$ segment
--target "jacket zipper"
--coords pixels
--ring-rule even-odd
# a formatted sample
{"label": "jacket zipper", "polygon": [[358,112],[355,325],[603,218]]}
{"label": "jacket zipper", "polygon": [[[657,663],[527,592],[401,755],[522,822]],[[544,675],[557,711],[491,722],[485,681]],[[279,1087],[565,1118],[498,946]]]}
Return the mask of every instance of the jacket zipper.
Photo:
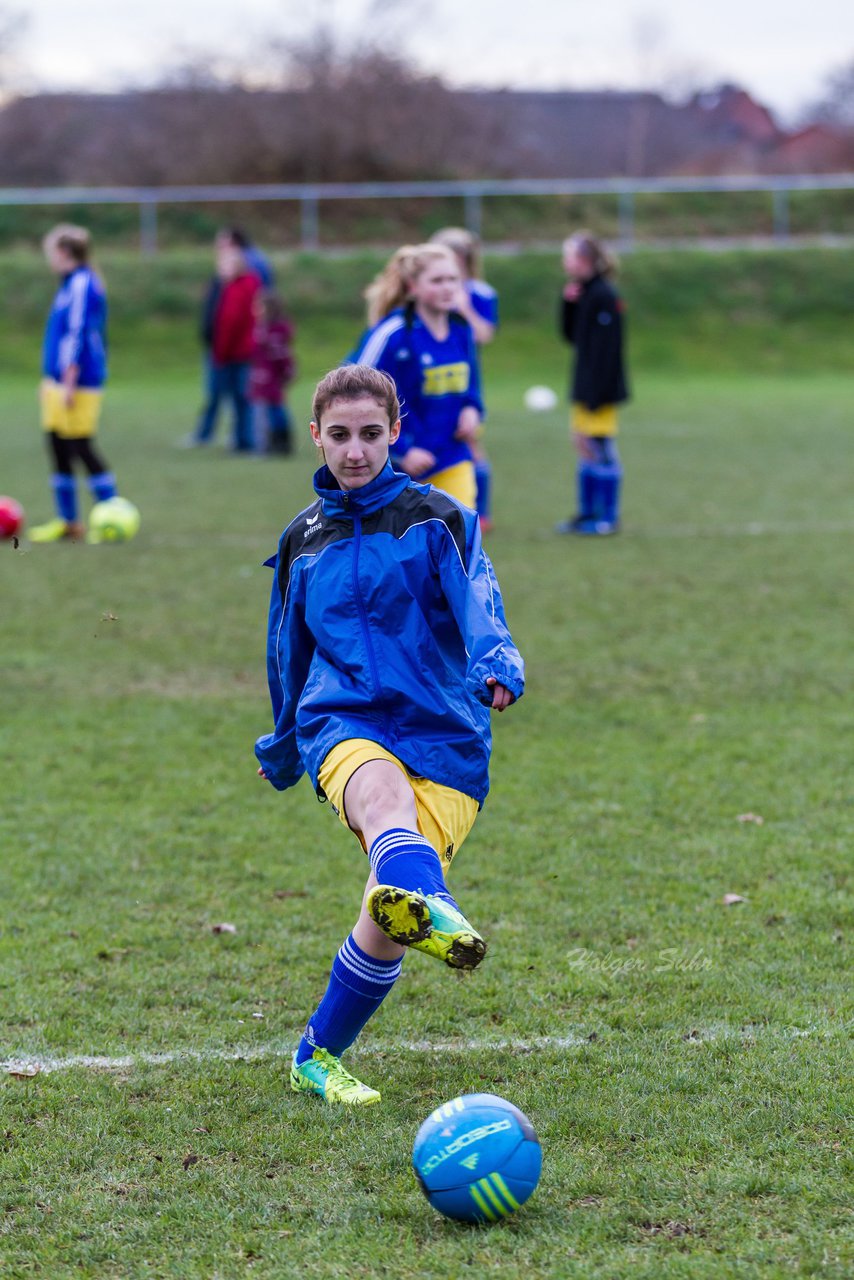
{"label": "jacket zipper", "polygon": [[381,699],[381,687],[378,667],[369,629],[367,614],[359,583],[358,564],[361,543],[362,529],[361,517],[354,513],[353,588],[357,607],[362,627],[376,698]]}

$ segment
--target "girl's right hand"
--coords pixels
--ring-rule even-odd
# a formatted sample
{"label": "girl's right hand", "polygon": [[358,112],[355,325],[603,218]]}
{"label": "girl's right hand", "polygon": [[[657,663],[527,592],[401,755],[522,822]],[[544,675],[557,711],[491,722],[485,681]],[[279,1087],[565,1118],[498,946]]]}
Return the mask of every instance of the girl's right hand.
{"label": "girl's right hand", "polygon": [[572,281],[564,287],[563,294],[564,299],[570,302],[576,302],[581,294],[581,284],[576,281]]}
{"label": "girl's right hand", "polygon": [[267,776],[262,767],[258,767],[257,773],[259,777],[266,780]]}
{"label": "girl's right hand", "polygon": [[400,466],[405,473],[413,477],[417,477],[435,466],[437,458],[430,451],[416,446],[411,448],[400,460]]}

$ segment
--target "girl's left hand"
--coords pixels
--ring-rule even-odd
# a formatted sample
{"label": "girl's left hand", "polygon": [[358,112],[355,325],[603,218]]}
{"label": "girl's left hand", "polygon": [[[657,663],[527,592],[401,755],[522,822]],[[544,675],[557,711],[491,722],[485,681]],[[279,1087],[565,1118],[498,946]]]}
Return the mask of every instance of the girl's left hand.
{"label": "girl's left hand", "polygon": [[501,684],[494,677],[490,677],[485,680],[487,685],[493,693],[492,709],[501,712],[507,708],[515,699],[511,691]]}
{"label": "girl's left hand", "polygon": [[454,434],[456,439],[469,442],[477,438],[480,430],[481,420],[478,410],[472,406],[467,406],[460,411],[456,430]]}

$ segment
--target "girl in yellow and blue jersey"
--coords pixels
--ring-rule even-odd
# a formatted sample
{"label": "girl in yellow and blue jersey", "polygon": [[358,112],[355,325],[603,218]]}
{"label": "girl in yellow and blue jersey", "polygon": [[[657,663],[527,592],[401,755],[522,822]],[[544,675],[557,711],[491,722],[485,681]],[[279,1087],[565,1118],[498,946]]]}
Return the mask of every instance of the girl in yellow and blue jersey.
{"label": "girl in yellow and blue jersey", "polygon": [[103,284],[89,264],[90,236],[85,228],[60,223],[47,234],[42,245],[48,265],[60,279],[47,321],[43,345],[42,380],[40,392],[42,419],[52,465],[52,487],[57,517],[30,530],[31,541],[50,542],[83,537],[84,527],[79,518],[74,464],[81,464],[87,472],[94,502],[106,501],[117,494],[115,478],[94,443],[107,373],[106,340],[106,297]]}
{"label": "girl in yellow and blue jersey", "polygon": [[393,465],[415,479],[428,482],[474,510],[476,503],[476,486],[472,446],[480,430],[483,413],[476,351],[471,326],[455,309],[461,285],[460,271],[452,251],[435,243],[400,248],[366,291],[370,329],[363,336],[350,360],[382,370],[394,380],[403,408],[402,429],[392,452]]}
{"label": "girl in yellow and blue jersey", "polygon": [[577,471],[578,511],[575,517],[558,525],[557,532],[586,535],[606,535],[618,532],[622,471],[616,444],[618,429],[617,406],[629,398],[624,362],[624,304],[611,282],[617,265],[602,244],[587,231],[580,231],[568,238],[563,247],[563,264],[567,277],[561,300],[560,329],[563,337],[576,348],[570,394],[570,430],[578,458]]}
{"label": "girl in yellow and blue jersey", "polygon": [[[478,349],[491,343],[497,331],[499,322],[499,305],[497,291],[482,278],[480,240],[469,229],[451,226],[443,228],[433,234],[430,242],[444,245],[454,252],[461,274],[461,286],[456,309],[470,325]],[[492,468],[482,438],[472,444],[477,492],[477,508],[482,532],[488,532],[492,527]]]}

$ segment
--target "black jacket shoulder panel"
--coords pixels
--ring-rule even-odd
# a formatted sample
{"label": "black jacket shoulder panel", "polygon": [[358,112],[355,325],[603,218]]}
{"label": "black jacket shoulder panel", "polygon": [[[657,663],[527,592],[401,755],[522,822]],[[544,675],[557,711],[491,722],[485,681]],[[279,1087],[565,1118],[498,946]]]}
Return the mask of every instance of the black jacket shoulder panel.
{"label": "black jacket shoulder panel", "polygon": [[463,563],[467,563],[465,518],[458,504],[442,491],[431,487],[425,495],[417,484],[405,488],[394,501],[364,521],[365,533],[386,533],[399,539],[412,527],[433,520],[443,523],[451,534]]}
{"label": "black jacket shoulder panel", "polygon": [[286,592],[293,562],[304,554],[317,554],[333,543],[352,536],[352,523],[343,519],[324,516],[322,509],[322,501],[319,497],[315,502],[298,514],[284,532],[280,541],[277,570],[279,587],[283,597]]}

